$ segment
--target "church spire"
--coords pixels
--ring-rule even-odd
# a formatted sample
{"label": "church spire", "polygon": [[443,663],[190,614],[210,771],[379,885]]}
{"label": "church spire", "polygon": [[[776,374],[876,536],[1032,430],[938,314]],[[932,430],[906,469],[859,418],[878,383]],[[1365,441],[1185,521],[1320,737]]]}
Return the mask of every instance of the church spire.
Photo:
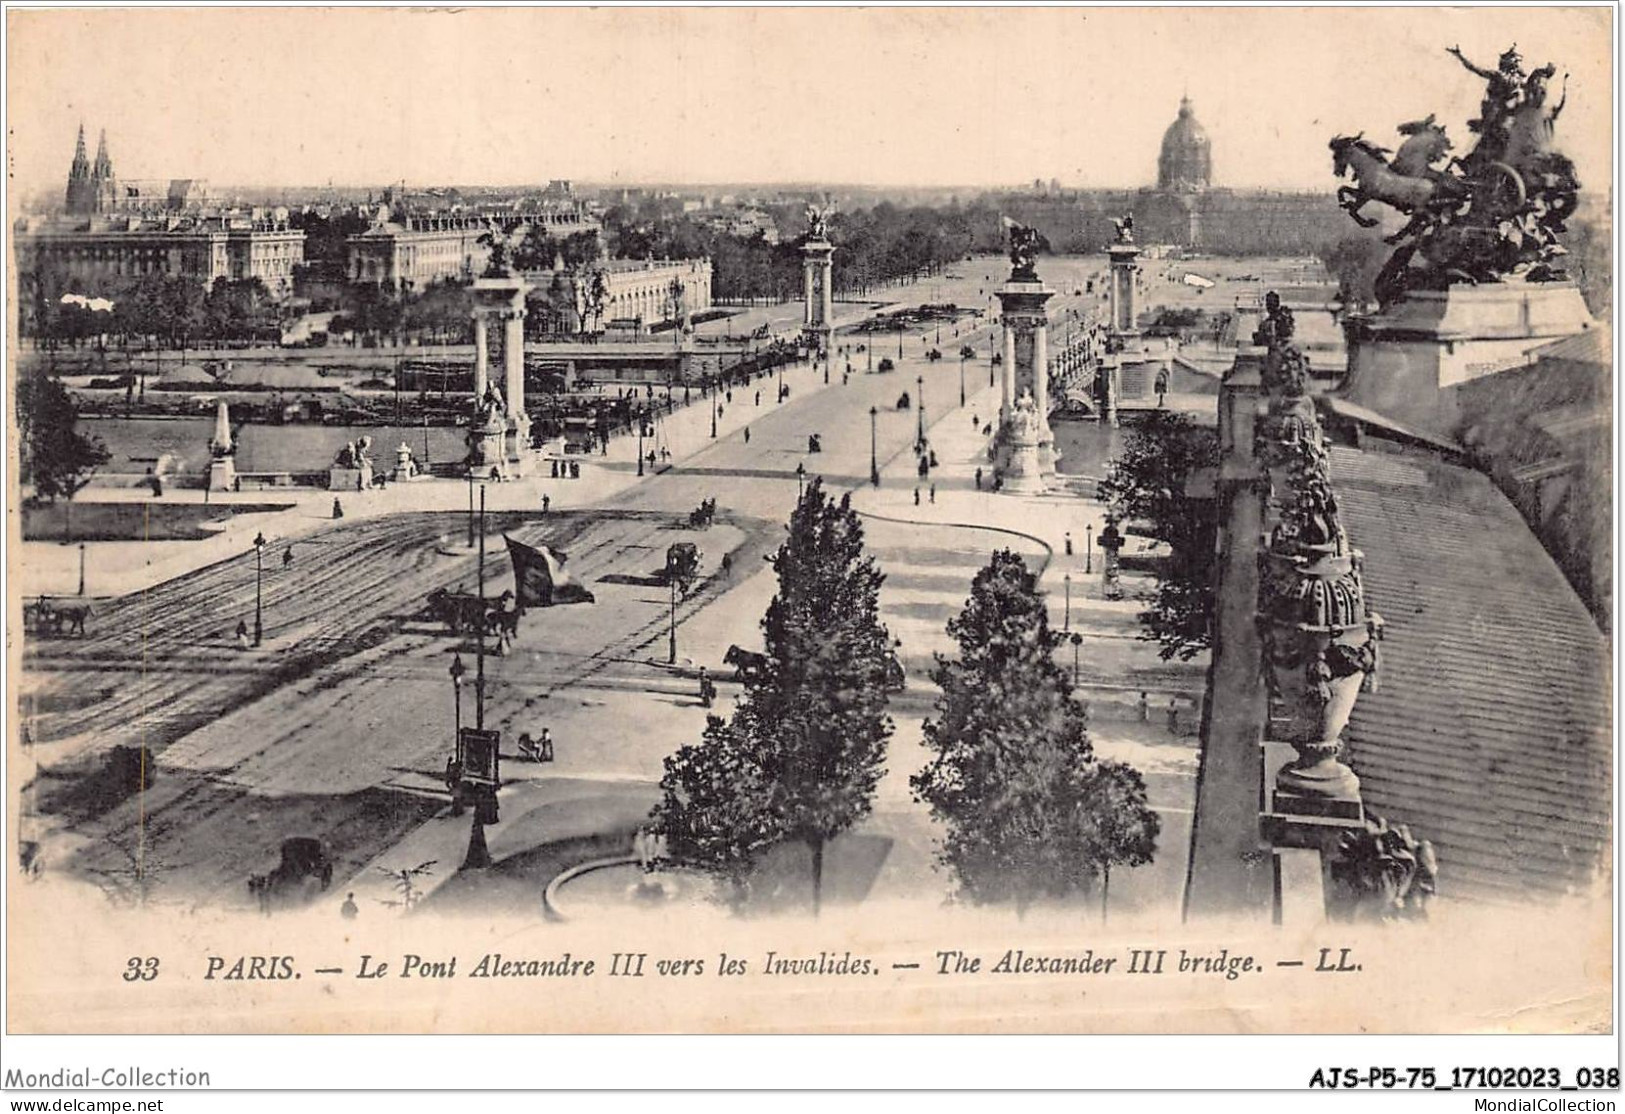
{"label": "church spire", "polygon": [[75,152],[68,178],[65,201],[66,207],[69,213],[78,214],[90,211],[92,203],[92,192],[90,188],[91,166],[86,150],[84,125],[81,121],[78,132]]}
{"label": "church spire", "polygon": [[[112,167],[107,148],[107,139],[105,129],[101,129],[99,139],[98,148],[92,173],[94,179],[110,179],[112,175]],[[83,135],[81,130],[81,150],[83,142]]]}

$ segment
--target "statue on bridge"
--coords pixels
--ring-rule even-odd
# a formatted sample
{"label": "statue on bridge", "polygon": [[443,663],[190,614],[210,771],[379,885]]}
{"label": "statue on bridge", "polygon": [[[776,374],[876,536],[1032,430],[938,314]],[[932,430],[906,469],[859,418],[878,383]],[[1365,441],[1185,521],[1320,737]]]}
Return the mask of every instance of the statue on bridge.
{"label": "statue on bridge", "polygon": [[1036,258],[1040,245],[1040,237],[1037,229],[1005,218],[1009,236],[1009,257],[1012,263],[1011,282],[1037,282]]}
{"label": "statue on bridge", "polygon": [[827,222],[828,210],[809,205],[806,210],[807,228],[807,239],[812,240],[827,240]]}
{"label": "statue on bridge", "polygon": [[1579,187],[1571,160],[1555,149],[1555,124],[1566,103],[1566,91],[1553,102],[1547,85],[1557,70],[1550,63],[1526,74],[1515,47],[1502,54],[1494,71],[1471,63],[1456,46],[1447,51],[1487,83],[1478,118],[1468,123],[1478,138],[1471,152],[1440,165],[1452,144],[1432,115],[1397,128],[1405,138],[1395,154],[1359,135],[1335,137],[1330,143],[1336,175],[1353,175],[1354,183],[1338,188],[1338,202],[1363,227],[1378,223],[1359,212],[1368,201],[1385,204],[1410,218],[1406,226],[1386,240],[1397,247],[1375,282],[1379,302],[1386,307],[1409,289],[1443,289],[1454,283],[1487,283],[1517,277],[1536,282],[1564,280],[1558,237],[1577,204]]}

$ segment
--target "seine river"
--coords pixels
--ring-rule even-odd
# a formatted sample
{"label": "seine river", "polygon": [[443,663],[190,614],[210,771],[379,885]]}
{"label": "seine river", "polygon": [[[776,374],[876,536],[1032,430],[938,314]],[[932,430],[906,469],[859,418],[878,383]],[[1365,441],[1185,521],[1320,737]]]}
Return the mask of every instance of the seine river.
{"label": "seine river", "polygon": [[[421,461],[424,455],[425,431],[421,426],[383,426],[247,425],[238,429],[237,469],[246,472],[293,472],[325,470],[345,444],[362,436],[372,437],[374,465],[393,466],[398,446],[405,441]],[[116,473],[145,472],[162,458],[169,457],[163,468],[164,474],[201,473],[207,466],[215,419],[201,416],[196,418],[85,419],[79,424],[82,431],[102,438],[112,457],[105,470]],[[463,429],[430,426],[426,431],[430,463],[462,460],[467,451]]]}

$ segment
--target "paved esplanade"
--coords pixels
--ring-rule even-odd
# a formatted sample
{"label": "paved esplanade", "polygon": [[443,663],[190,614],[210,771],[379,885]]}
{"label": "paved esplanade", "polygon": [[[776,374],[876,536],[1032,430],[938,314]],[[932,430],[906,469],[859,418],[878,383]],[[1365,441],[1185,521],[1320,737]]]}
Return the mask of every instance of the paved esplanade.
{"label": "paved esplanade", "polygon": [[[488,660],[487,722],[510,738],[549,726],[559,757],[550,767],[521,762],[507,744],[501,822],[487,831],[497,859],[543,842],[634,822],[653,801],[662,758],[704,727],[691,670],[704,663],[721,682],[723,712],[736,693],[721,659],[729,644],[760,646],[759,619],[775,585],[762,556],[776,548],[797,493],[797,464],[837,489],[855,489],[869,519],[869,541],[888,575],[884,618],[901,638],[911,686],[893,705],[899,728],[871,832],[894,842],[873,891],[935,893],[942,883],[929,869],[931,826],[907,795],[906,777],[922,763],[918,723],[929,711],[930,651],[947,647],[943,624],[964,602],[971,578],[993,548],[1008,544],[1043,564],[1063,533],[1089,522],[1093,504],[1057,499],[1039,515],[1009,499],[1008,533],[956,525],[1006,515],[977,506],[971,473],[980,445],[967,410],[988,422],[998,406],[985,359],[967,362],[968,403],[959,409],[960,362],[924,360],[931,332],[907,334],[897,373],[842,377],[839,353],[830,385],[805,364],[785,374],[790,400],[776,404],[776,375],[736,389],[723,406],[716,443],[695,430],[706,403],[691,408],[673,469],[638,481],[622,444],[586,487],[622,487],[590,513],[560,521],[560,510],[577,502],[569,483],[540,476],[487,488],[493,511],[524,508],[527,516],[501,524],[517,537],[560,543],[599,603],[529,613],[508,656]],[[164,883],[201,891],[226,904],[247,905],[242,877],[266,867],[284,835],[343,833],[344,854],[333,894],[386,897],[387,883],[374,866],[459,861],[468,821],[443,815],[440,776],[450,746],[453,698],[446,671],[455,642],[436,624],[401,620],[433,585],[472,584],[473,558],[436,552],[462,532],[454,516],[362,519],[322,529],[299,543],[301,558],[267,587],[267,650],[250,657],[230,649],[227,635],[245,601],[240,562],[217,565],[101,610],[102,625],[82,650],[49,644],[31,680],[35,688],[81,688],[84,668],[127,670],[116,690],[86,694],[39,749],[42,762],[146,734],[156,746],[176,731],[145,804],[151,850],[175,865]],[[731,550],[733,575],[708,581],[679,611],[679,671],[664,666],[668,593],[648,583],[672,540],[697,540],[708,575]],[[931,441],[943,460],[935,505],[924,482],[919,509],[913,507],[915,411],[894,406],[923,379]],[[674,531],[672,521],[713,495],[726,521],[703,534]],[[97,822],[98,832],[129,835],[139,813],[130,801]],[[1153,799],[1179,809],[1179,755],[1167,779],[1152,772]],[[884,486],[868,488],[871,406]],[[507,561],[493,552],[487,576],[493,594],[510,583]],[[882,352],[894,334],[838,334],[836,346],[875,342]],[[448,510],[461,506],[462,485],[437,484]],[[411,812],[392,825],[376,820],[382,804]],[[988,327],[955,339],[987,351]],[[552,522],[539,515],[543,490],[555,500]],[[1075,619],[1089,606],[1081,586],[1071,599]],[[807,435],[820,434],[824,452],[807,454]],[[1132,616],[1105,615],[1119,636]],[[1061,585],[1047,583],[1059,623]],[[285,672],[286,663],[302,654],[310,669]],[[1164,848],[1171,856],[1181,841],[1171,830]],[[197,692],[201,676],[223,688]]]}

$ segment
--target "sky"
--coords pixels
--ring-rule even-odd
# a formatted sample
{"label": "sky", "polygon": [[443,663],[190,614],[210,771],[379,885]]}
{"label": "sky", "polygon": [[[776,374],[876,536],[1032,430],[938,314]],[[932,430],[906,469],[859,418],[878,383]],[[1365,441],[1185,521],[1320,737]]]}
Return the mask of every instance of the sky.
{"label": "sky", "polygon": [[1070,187],[1132,187],[1154,182],[1159,141],[1186,93],[1212,140],[1215,183],[1234,187],[1333,188],[1327,140],[1352,132],[1395,146],[1395,124],[1435,113],[1464,154],[1483,85],[1444,51],[1453,43],[1484,67],[1515,41],[1529,66],[1551,61],[1570,78],[1557,138],[1589,190],[1611,186],[1612,12],[1607,8],[921,8],[241,9],[7,11],[8,160],[14,195],[63,186],[81,121],[92,145],[103,127],[121,178],[205,178],[215,185],[525,184],[560,178],[599,182],[796,182],[977,187],[1056,179]]}

